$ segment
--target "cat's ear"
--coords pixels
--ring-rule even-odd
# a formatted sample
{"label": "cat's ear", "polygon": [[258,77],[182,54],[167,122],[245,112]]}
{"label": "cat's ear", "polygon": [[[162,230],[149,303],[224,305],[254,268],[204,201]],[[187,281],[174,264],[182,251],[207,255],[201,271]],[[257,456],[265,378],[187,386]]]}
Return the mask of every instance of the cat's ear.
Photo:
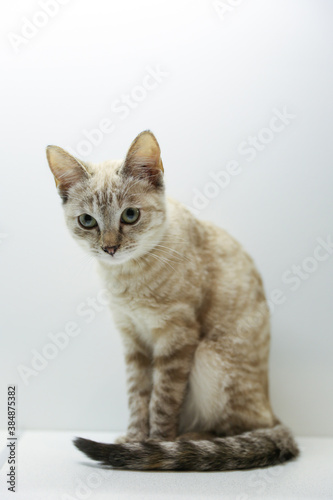
{"label": "cat's ear", "polygon": [[146,179],[155,187],[163,187],[163,174],[164,170],[161,158],[161,154],[159,145],[153,133],[148,130],[139,134],[132,143],[127,153],[121,173],[125,175],[129,175],[138,178]]}
{"label": "cat's ear", "polygon": [[74,184],[90,176],[90,175],[84,166],[77,159],[61,148],[57,146],[48,146],[46,149],[46,153],[49,166],[54,176],[55,180],[60,196],[64,199],[66,199],[68,191]]}

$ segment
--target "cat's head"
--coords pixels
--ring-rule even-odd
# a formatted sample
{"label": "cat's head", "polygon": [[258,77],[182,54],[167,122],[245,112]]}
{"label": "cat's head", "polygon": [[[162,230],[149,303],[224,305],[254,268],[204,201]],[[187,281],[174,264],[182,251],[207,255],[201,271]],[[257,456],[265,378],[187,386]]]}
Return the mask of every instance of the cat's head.
{"label": "cat's head", "polygon": [[151,131],[144,131],[135,138],[124,160],[107,161],[99,164],[83,162],[75,158],[61,148],[54,146],[47,146],[47,157],[50,168],[54,176],[59,194],[62,198],[66,221],[70,231],[75,239],[94,256],[111,265],[118,264],[141,257],[155,246],[160,240],[166,226],[166,210],[163,177],[163,167],[158,143]]}

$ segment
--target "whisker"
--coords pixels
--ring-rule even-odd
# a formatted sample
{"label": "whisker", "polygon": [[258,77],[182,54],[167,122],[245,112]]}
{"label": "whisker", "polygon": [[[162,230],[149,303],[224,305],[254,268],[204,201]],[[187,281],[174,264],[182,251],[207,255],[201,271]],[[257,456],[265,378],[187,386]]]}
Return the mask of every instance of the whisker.
{"label": "whisker", "polygon": [[[74,270],[73,275],[73,279],[77,279],[88,266],[96,261],[96,257],[93,255],[84,253],[77,263],[77,268]],[[92,252],[94,251],[89,251]]]}
{"label": "whisker", "polygon": [[181,258],[186,260],[190,262],[190,259],[187,257],[181,254],[181,253],[174,249],[173,248],[158,244],[156,244],[155,247],[158,247],[162,249],[167,249],[165,250],[171,251],[175,253],[181,257]]}
{"label": "whisker", "polygon": [[161,257],[167,258],[168,257],[173,257],[171,258],[173,259],[169,258],[170,262],[178,263],[182,261],[185,258],[177,255],[174,255],[170,256],[170,253],[166,250],[154,247],[152,249],[150,245],[146,246],[141,245],[141,248],[144,248],[148,250],[146,255],[150,255],[150,250],[155,250],[155,248],[158,252],[162,253]]}
{"label": "whisker", "polygon": [[154,252],[151,252],[148,254],[156,258],[161,262],[167,265],[175,272],[176,272],[175,268],[169,263],[168,259],[165,259],[162,257],[153,253]]}

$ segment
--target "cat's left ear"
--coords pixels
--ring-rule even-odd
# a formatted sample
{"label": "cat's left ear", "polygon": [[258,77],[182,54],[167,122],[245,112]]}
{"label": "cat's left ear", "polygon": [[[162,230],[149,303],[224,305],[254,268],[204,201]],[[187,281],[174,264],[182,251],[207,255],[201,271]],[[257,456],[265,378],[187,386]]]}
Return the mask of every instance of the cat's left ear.
{"label": "cat's left ear", "polygon": [[164,170],[161,158],[161,154],[159,145],[153,133],[148,130],[139,134],[132,143],[127,154],[122,168],[121,173],[125,175],[129,175],[138,178],[147,179],[152,186],[156,187],[163,187],[163,174]]}
{"label": "cat's left ear", "polygon": [[76,183],[90,176],[90,175],[84,165],[78,160],[68,153],[68,152],[57,146],[48,146],[46,149],[47,159],[51,170],[55,178],[56,186],[61,197],[65,200],[67,197],[68,190]]}

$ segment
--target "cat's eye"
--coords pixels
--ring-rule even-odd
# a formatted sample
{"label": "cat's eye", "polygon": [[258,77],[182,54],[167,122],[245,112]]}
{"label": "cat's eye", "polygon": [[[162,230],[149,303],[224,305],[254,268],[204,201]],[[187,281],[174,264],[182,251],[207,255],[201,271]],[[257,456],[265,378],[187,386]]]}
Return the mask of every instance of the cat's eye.
{"label": "cat's eye", "polygon": [[83,214],[78,217],[78,220],[81,226],[86,229],[91,229],[97,226],[97,221],[93,217],[88,214]]}
{"label": "cat's eye", "polygon": [[140,210],[138,208],[130,207],[129,207],[122,212],[121,217],[121,221],[126,224],[132,224],[136,222],[139,218],[140,214]]}

